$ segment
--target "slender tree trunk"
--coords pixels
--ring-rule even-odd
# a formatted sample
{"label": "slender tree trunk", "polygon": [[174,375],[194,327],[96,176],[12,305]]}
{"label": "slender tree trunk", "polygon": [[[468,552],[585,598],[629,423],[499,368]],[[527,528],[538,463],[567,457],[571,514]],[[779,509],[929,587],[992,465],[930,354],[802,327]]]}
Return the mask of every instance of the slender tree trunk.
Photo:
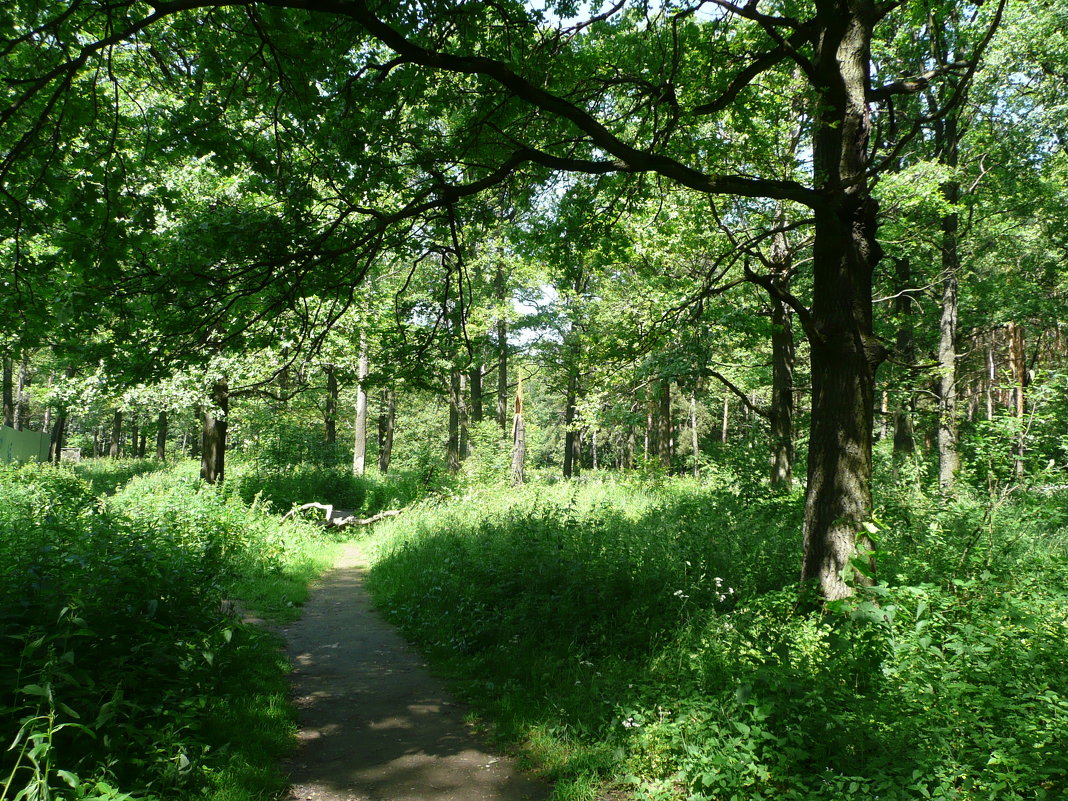
{"label": "slender tree trunk", "polygon": [[660,467],[667,472],[672,468],[672,447],[673,435],[671,401],[671,380],[666,378],[660,381],[658,400],[658,457]]}
{"label": "slender tree trunk", "polygon": [[577,371],[573,366],[569,372],[567,388],[565,416],[565,439],[563,461],[563,474],[565,478],[571,478],[579,474],[581,466],[581,447],[580,432],[576,430],[577,422],[578,378]]}
{"label": "slender tree trunk", "polygon": [[[915,348],[913,332],[913,298],[909,290],[911,283],[911,264],[907,258],[894,259],[899,293],[895,301],[895,310],[898,316],[898,329],[896,337],[896,348],[906,362],[911,363],[915,361]],[[913,423],[915,408],[914,394],[907,387],[902,396],[895,399],[893,412],[894,432],[893,450],[896,455],[909,454],[915,452],[915,437]]]}
{"label": "slender tree trunk", "polygon": [[467,401],[467,377],[461,369],[459,373],[459,390],[457,398],[458,406],[459,446],[459,453],[461,462],[466,460],[471,455],[470,422],[469,407]]}
{"label": "slender tree trunk", "polygon": [[140,415],[136,412],[132,415],[131,422],[131,439],[129,453],[130,458],[137,458],[139,451],[140,425]]}
{"label": "slender tree trunk", "polygon": [[[770,457],[770,480],[772,485],[790,489],[793,481],[794,442],[793,428],[794,406],[793,402],[794,392],[793,382],[795,351],[791,314],[787,305],[778,297],[773,294],[770,299],[772,331],[772,394],[769,410],[769,419],[772,451]],[[782,292],[789,292],[792,255],[785,232],[781,232],[774,237],[771,250],[772,282]],[[787,221],[781,204],[775,221],[780,227]]]}
{"label": "slender tree trunk", "polygon": [[690,422],[691,432],[691,443],[693,455],[693,474],[695,478],[699,476],[700,472],[700,460],[699,437],[697,418],[697,412],[696,389],[692,389],[690,394],[689,403]]}
{"label": "slender tree trunk", "polygon": [[482,422],[484,414],[483,407],[483,383],[482,378],[483,364],[480,359],[476,359],[475,363],[471,365],[469,372],[470,396],[471,400],[470,407],[470,422],[476,424]]}
{"label": "slender tree trunk", "polygon": [[[51,424],[52,409],[50,405],[46,405],[43,414],[42,431],[49,431]],[[53,371],[50,371],[48,379],[47,386],[50,390],[54,382],[55,375]]]}
{"label": "slender tree trunk", "polygon": [[204,420],[201,451],[201,478],[209,484],[221,483],[225,478],[225,468],[226,438],[228,423],[229,395],[228,383],[224,380],[219,380],[212,386],[212,406],[204,412]]}
{"label": "slender tree trunk", "polygon": [[17,389],[15,423],[15,429],[20,430],[25,430],[29,427],[30,415],[30,402],[28,388],[30,384],[29,367],[29,356],[24,352],[21,359]]}
{"label": "slender tree trunk", "polygon": [[991,422],[994,418],[994,394],[997,380],[995,360],[996,336],[996,331],[991,330],[986,354],[987,358],[986,414],[986,420]]}
{"label": "slender tree trunk", "polygon": [[1028,375],[1025,356],[1024,333],[1022,326],[1010,321],[1008,325],[1010,366],[1013,382],[1013,410],[1018,422],[1015,468],[1016,475],[1021,478],[1024,474],[1025,432],[1024,420],[1026,411],[1025,391],[1028,384]]}
{"label": "slender tree trunk", "polygon": [[870,123],[867,100],[873,15],[845,1],[832,3],[825,13],[840,16],[841,23],[827,28],[814,53],[812,80],[820,89],[813,145],[815,189],[826,194],[827,201],[815,205],[812,303],[806,327],[811,346],[812,405],[804,520],[802,580],[815,582],[823,598],[831,601],[852,594],[854,585],[870,583],[873,561],[868,557],[865,572],[856,571],[853,560],[873,548],[863,529],[871,517],[872,443],[875,371],[886,355],[872,331],[872,271],[883,255],[877,240],[877,203],[870,193],[867,176]]}
{"label": "slender tree trunk", "polygon": [[140,441],[138,448],[138,458],[145,458],[147,445],[147,424],[141,427]]}
{"label": "slender tree trunk", "polygon": [[385,387],[382,392],[378,428],[378,439],[379,449],[378,464],[380,472],[384,474],[388,472],[390,465],[393,445],[396,411],[396,394],[393,387]]}
{"label": "slender tree trunk", "polygon": [[334,445],[336,441],[336,427],[339,391],[335,369],[333,365],[326,365],[325,370],[327,377],[327,390],[324,420],[325,431],[324,440],[327,445]]}
{"label": "slender tree trunk", "polygon": [[50,441],[49,462],[57,465],[61,462],[62,450],[65,445],[67,418],[67,412],[65,408],[61,408],[57,412],[52,429]]}
{"label": "slender tree trunk", "polygon": [[205,417],[202,405],[197,404],[193,410],[196,427],[189,439],[189,446],[190,458],[195,459],[202,459],[202,455],[201,451],[203,442],[203,433],[205,422]]}
{"label": "slender tree trunk", "polygon": [[497,419],[503,435],[507,432],[508,393],[508,357],[507,334],[507,323],[502,313],[497,322],[497,337],[498,351],[497,374]]}
{"label": "slender tree trunk", "polygon": [[361,330],[359,341],[359,355],[357,399],[354,441],[353,473],[358,476],[365,475],[366,466],[367,426],[367,379],[369,372],[369,354],[366,333]]}
{"label": "slender tree trunk", "polygon": [[454,474],[459,472],[461,465],[461,420],[460,407],[462,403],[462,372],[455,364],[450,372],[449,395],[449,417],[447,451],[447,468],[449,472]]}
{"label": "slender tree trunk", "polygon": [[729,427],[729,396],[725,394],[723,398],[722,420],[721,427],[721,442],[725,445],[728,441]]}
{"label": "slender tree trunk", "polygon": [[513,448],[512,446],[511,478],[513,485],[522,485],[525,481],[525,457],[526,451],[523,390],[522,385],[522,378],[521,373],[518,378],[518,383],[514,407],[512,434]]}
{"label": "slender tree trunk", "polygon": [[118,459],[121,454],[121,441],[123,412],[119,409],[115,409],[113,416],[113,420],[110,451],[109,456],[113,459]]}
{"label": "slender tree trunk", "polygon": [[13,360],[9,352],[5,351],[0,358],[2,362],[2,391],[3,425],[15,428],[16,417],[13,388],[14,390]]}
{"label": "slender tree trunk", "polygon": [[168,414],[167,410],[161,410],[158,415],[156,441],[156,458],[162,461],[166,459],[166,446],[168,431]]}
{"label": "slender tree trunk", "polygon": [[595,471],[598,470],[598,430],[595,425],[591,430],[591,469]]}
{"label": "slender tree trunk", "polygon": [[[958,438],[957,405],[958,401],[956,336],[957,332],[959,255],[958,244],[959,216],[955,211],[943,217],[941,256],[943,287],[939,345],[938,349],[939,379],[938,395],[939,399],[937,436],[939,460],[939,487],[944,492],[953,489],[960,466]],[[957,166],[957,117],[953,112],[941,123],[940,130],[943,163],[952,169]],[[960,189],[958,181],[950,181],[942,187],[946,202],[956,205],[959,201]]]}

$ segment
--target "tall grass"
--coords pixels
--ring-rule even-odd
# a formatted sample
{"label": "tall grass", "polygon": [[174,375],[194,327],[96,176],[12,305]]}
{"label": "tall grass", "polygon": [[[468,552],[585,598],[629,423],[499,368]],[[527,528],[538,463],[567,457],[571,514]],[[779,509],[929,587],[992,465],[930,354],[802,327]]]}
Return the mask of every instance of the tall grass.
{"label": "tall grass", "polygon": [[[140,466],[82,465],[78,471],[94,478],[92,484],[70,470],[38,466],[0,468],[0,718],[11,747],[0,756],[0,797],[7,799],[88,798],[152,798],[267,799],[282,790],[276,763],[291,745],[293,726],[286,699],[286,665],[274,636],[259,628],[243,625],[221,600],[236,597],[272,616],[292,616],[308,578],[331,563],[333,544],[323,539],[316,527],[300,523],[280,527],[277,518],[243,504],[235,494],[199,485],[193,464],[140,475]],[[115,494],[97,498],[99,488]]]}
{"label": "tall grass", "polygon": [[370,585],[378,606],[416,640],[495,726],[557,783],[557,799],[591,799],[608,789],[655,799],[1054,799],[1068,790],[1068,603],[1064,507],[1057,499],[1011,498],[992,511],[976,498],[945,505],[913,493],[883,500],[879,586],[817,615],[799,612],[800,498],[739,489],[735,482],[624,480],[478,491],[424,508],[378,527],[369,548],[374,560]]}

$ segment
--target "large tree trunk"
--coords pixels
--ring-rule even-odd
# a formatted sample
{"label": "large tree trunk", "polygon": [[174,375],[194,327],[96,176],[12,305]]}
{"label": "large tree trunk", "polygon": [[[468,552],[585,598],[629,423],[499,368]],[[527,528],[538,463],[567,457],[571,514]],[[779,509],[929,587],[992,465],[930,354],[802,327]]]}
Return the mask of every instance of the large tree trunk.
{"label": "large tree trunk", "polygon": [[221,483],[225,476],[225,459],[229,394],[228,383],[224,380],[219,380],[212,386],[212,406],[203,413],[203,428],[201,450],[201,478],[209,484]]}
{"label": "large tree trunk", "polygon": [[671,405],[671,380],[666,378],[661,380],[659,387],[658,400],[658,459],[660,467],[666,472],[670,471],[672,464],[672,455],[673,433]]}
{"label": "large tree trunk", "polygon": [[13,361],[9,352],[5,351],[0,358],[2,362],[2,391],[3,425],[14,428],[16,420],[16,415],[14,399],[14,384]]}
{"label": "large tree trunk", "polygon": [[158,415],[156,441],[156,458],[163,461],[166,457],[166,446],[168,431],[168,414],[166,410],[161,410]]}
{"label": "large tree trunk", "polygon": [[122,424],[123,414],[121,408],[114,411],[109,457],[113,459],[118,459],[121,454],[121,444]]}
{"label": "large tree trunk", "polygon": [[327,386],[326,405],[324,419],[324,425],[325,429],[324,440],[326,444],[331,445],[336,444],[336,427],[339,391],[335,369],[333,365],[329,365],[324,368],[327,375]]}
{"label": "large tree trunk", "polygon": [[393,445],[396,411],[396,393],[392,387],[387,387],[382,390],[381,405],[378,424],[378,444],[379,448],[378,465],[381,473],[387,473],[390,465]]}
{"label": "large tree trunk", "polygon": [[367,340],[365,332],[361,330],[359,341],[359,358],[356,415],[354,439],[353,473],[358,476],[364,475],[366,468],[367,422],[367,379],[369,372],[369,357]]}
{"label": "large tree trunk", "polygon": [[872,19],[844,1],[825,11],[843,20],[826,31],[816,50],[813,79],[820,88],[813,152],[816,188],[827,197],[815,210],[812,304],[807,329],[811,344],[812,408],[804,520],[802,580],[816,583],[823,598],[831,601],[851,594],[853,585],[869,583],[869,578],[852,567],[860,536],[862,551],[872,546],[862,531],[871,517],[872,434],[874,415],[874,375],[886,353],[872,333],[872,271],[882,255],[876,237],[877,202],[871,196],[866,175],[870,122],[866,100]]}
{"label": "large tree trunk", "polygon": [[[958,396],[956,363],[957,359],[956,342],[958,311],[958,284],[959,262],[958,240],[959,216],[954,212],[942,217],[942,250],[941,257],[943,288],[938,359],[939,368],[937,437],[939,461],[939,486],[943,493],[952,489],[960,468],[958,441],[957,406]],[[957,121],[955,111],[945,119],[938,128],[943,163],[950,168],[957,167]],[[946,201],[954,205],[959,201],[960,187],[958,182],[950,181],[942,187]]]}

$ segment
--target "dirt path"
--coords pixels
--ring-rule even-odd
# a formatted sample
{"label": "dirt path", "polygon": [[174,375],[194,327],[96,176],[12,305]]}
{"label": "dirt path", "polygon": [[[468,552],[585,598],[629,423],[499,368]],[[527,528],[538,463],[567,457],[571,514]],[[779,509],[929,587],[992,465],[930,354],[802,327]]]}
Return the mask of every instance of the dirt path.
{"label": "dirt path", "polygon": [[292,781],[291,801],[543,801],[549,797],[549,786],[520,774],[510,759],[489,751],[463,724],[464,709],[448,697],[442,683],[427,672],[420,658],[398,633],[373,611],[363,584],[363,562],[358,547],[349,545],[336,566],[313,589],[301,620],[282,629],[293,666],[294,698],[299,710],[300,746],[287,766]]}

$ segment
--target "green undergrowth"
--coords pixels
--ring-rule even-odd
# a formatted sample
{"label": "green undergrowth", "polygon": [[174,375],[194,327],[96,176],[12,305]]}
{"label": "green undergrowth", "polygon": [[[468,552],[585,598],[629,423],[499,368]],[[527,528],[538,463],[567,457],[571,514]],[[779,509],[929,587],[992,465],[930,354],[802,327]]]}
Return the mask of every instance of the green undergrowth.
{"label": "green undergrowth", "polygon": [[276,637],[264,629],[242,623],[229,601],[239,599],[246,609],[273,620],[293,619],[309,579],[331,564],[336,547],[317,527],[301,522],[281,524],[261,507],[246,505],[235,491],[202,486],[194,464],[179,464],[146,474],[137,466],[83,464],[76,471],[45,466],[0,467],[0,718],[6,739],[0,758],[0,799],[209,799],[231,801],[274,798],[283,786],[276,764],[291,746],[294,728],[287,700],[286,664]]}
{"label": "green undergrowth", "polygon": [[878,586],[817,614],[802,613],[795,581],[799,572],[801,499],[722,482],[619,480],[477,491],[422,507],[377,527],[369,549],[374,555],[369,584],[377,605],[416,641],[507,742],[556,783],[556,799],[592,799],[606,793],[645,799],[715,801],[770,799],[1054,799],[1068,793],[1068,534],[1065,497],[1022,495],[991,505],[975,498],[942,503],[914,491],[887,497],[879,517]]}
{"label": "green undergrowth", "polygon": [[350,466],[335,466],[304,462],[291,465],[253,458],[237,462],[230,468],[228,482],[232,491],[237,493],[245,503],[262,505],[272,512],[284,513],[297,506],[312,502],[332,505],[338,508],[353,510],[359,514],[370,514],[384,509],[404,507],[439,485],[432,479],[413,471],[394,471],[384,476],[373,469],[363,476],[354,475]]}

